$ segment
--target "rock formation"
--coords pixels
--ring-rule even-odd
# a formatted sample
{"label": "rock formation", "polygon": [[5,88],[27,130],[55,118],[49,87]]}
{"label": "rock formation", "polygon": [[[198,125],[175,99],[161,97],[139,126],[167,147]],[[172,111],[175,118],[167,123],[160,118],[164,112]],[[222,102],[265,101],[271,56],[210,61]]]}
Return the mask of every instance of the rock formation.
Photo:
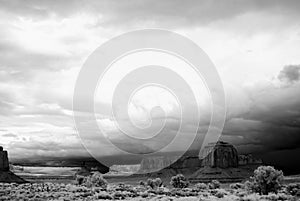
{"label": "rock formation", "polygon": [[0,146],[0,171],[9,171],[9,165],[7,151],[4,151],[2,146],[1,148]]}
{"label": "rock formation", "polygon": [[208,182],[215,179],[220,181],[227,182],[238,182],[242,180],[251,176],[254,170],[258,166],[252,165],[253,160],[247,158],[244,166],[240,166],[241,157],[238,154],[236,148],[232,145],[225,142],[219,141],[215,143],[210,143],[199,153],[199,158],[202,162],[202,167],[190,176],[190,182]]}
{"label": "rock formation", "polygon": [[161,156],[157,156],[155,157],[151,157],[145,158],[141,161],[140,168],[138,172],[140,173],[144,173],[155,172],[160,170],[171,165],[173,161],[177,158],[177,156],[169,157]]}
{"label": "rock formation", "polygon": [[98,161],[84,161],[83,163],[85,164],[81,167],[85,167],[85,168],[90,170],[91,171],[97,171],[103,174],[110,172],[109,171],[109,167],[108,167],[104,165]]}
{"label": "rock formation", "polygon": [[258,165],[262,164],[262,160],[260,159],[255,158],[250,154],[246,155],[239,155],[238,157],[238,161],[239,159],[238,164],[239,166],[250,165]]}
{"label": "rock formation", "polygon": [[210,143],[203,149],[199,155],[199,159],[202,160],[202,166],[215,168],[216,167],[222,168],[237,167],[238,165],[238,153],[235,147],[232,145],[228,143],[220,141],[216,142],[218,143]]}
{"label": "rock formation", "polygon": [[4,152],[3,147],[0,146],[0,183],[25,183],[26,181],[21,178],[13,173],[9,170],[9,163],[7,151],[5,151]]}
{"label": "rock formation", "polygon": [[[200,152],[199,156],[191,156],[185,155],[180,158],[174,163],[171,162],[174,161],[174,157],[154,157],[148,158],[143,160],[140,167],[139,173],[146,173],[148,177],[170,177],[180,173],[183,174],[191,180],[191,182],[208,182],[214,179],[226,182],[226,181],[235,182],[240,181],[250,176],[261,161],[255,159],[249,156],[239,156],[236,148],[232,145],[226,142],[219,141],[215,143],[210,143]],[[152,173],[148,173],[149,172],[154,172]]]}
{"label": "rock formation", "polygon": [[153,157],[147,158],[142,160],[141,165],[139,170],[139,174],[148,173],[149,173],[148,176],[153,177],[168,177],[173,176],[177,174],[183,174],[187,175],[191,174],[201,167],[201,162],[198,157],[199,156],[184,156],[180,157],[177,161],[173,162],[179,157],[177,156],[170,157],[172,156],[165,157],[161,156],[162,157]]}

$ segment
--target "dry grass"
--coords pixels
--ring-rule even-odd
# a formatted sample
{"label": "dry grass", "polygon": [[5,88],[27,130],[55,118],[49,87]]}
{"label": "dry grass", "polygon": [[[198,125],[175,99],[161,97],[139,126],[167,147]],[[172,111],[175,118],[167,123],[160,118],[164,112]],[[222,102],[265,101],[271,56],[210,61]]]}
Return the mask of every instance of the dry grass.
{"label": "dry grass", "polygon": [[201,200],[240,201],[271,200],[269,201],[284,200],[288,200],[295,201],[300,199],[299,194],[291,195],[287,190],[286,186],[277,194],[261,195],[249,192],[243,188],[236,187],[229,189],[218,188],[214,189],[204,188],[202,183],[200,188],[196,185],[181,189],[163,187],[158,187],[154,189],[148,186],[136,185],[130,185],[122,183],[118,185],[114,184],[110,184],[105,187],[94,187],[96,186],[89,187],[81,185],[71,184],[45,183],[28,183],[26,184],[0,184],[0,200],[88,200],[113,200],[117,199],[130,200],[186,200],[195,201],[193,200],[201,201]]}

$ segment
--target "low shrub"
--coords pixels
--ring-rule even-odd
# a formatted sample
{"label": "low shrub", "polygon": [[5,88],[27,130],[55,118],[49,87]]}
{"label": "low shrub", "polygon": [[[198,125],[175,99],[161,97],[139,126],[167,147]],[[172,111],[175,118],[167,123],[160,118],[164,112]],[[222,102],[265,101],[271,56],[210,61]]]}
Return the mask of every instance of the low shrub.
{"label": "low shrub", "polygon": [[242,201],[258,201],[262,200],[258,194],[254,193],[246,195],[243,197],[239,199]]}
{"label": "low shrub", "polygon": [[139,185],[144,186],[146,185],[144,181],[140,180],[142,181],[139,181]]}
{"label": "low shrub", "polygon": [[215,189],[220,188],[220,182],[217,180],[212,180],[208,185],[209,189]]}
{"label": "low shrub", "polygon": [[250,178],[250,181],[246,182],[245,185],[248,189],[252,191],[257,193],[266,195],[271,192],[273,192],[277,193],[281,186],[282,178],[283,180],[283,175],[282,171],[279,171],[275,169],[271,166],[259,166],[254,172],[254,176]]}
{"label": "low shrub", "polygon": [[244,184],[240,183],[232,183],[234,184],[230,184],[230,188],[233,189],[243,189],[244,188]]}
{"label": "low shrub", "polygon": [[197,191],[205,190],[209,187],[204,183],[198,183],[195,185],[195,189],[199,190]]}
{"label": "low shrub", "polygon": [[145,192],[143,192],[139,195],[143,198],[147,198],[149,195],[149,194],[146,190]]}
{"label": "low shrub", "polygon": [[226,195],[227,195],[226,191],[223,189],[218,189],[214,195],[214,196],[218,198],[222,198]]}
{"label": "low shrub", "polygon": [[153,179],[155,180],[153,181],[156,187],[161,187],[163,184],[162,180],[159,178],[155,178],[157,179]]}
{"label": "low shrub", "polygon": [[269,194],[261,196],[260,200],[261,199],[263,199],[273,201],[278,201],[279,200],[279,196],[278,195],[273,193],[269,193]]}
{"label": "low shrub", "polygon": [[162,187],[158,187],[155,192],[155,194],[162,195],[170,195],[170,190],[168,188]]}
{"label": "low shrub", "polygon": [[254,182],[247,180],[244,184],[246,190],[250,192],[256,192],[257,187],[258,188]]}
{"label": "low shrub", "polygon": [[116,187],[115,185],[115,190],[118,191],[127,191],[133,193],[135,193],[136,192],[131,185],[128,185],[123,183],[119,183]]}
{"label": "low shrub", "polygon": [[108,183],[103,177],[101,173],[97,172],[95,173],[90,177],[91,179],[92,184],[97,187],[102,187],[106,188]]}
{"label": "low shrub", "polygon": [[198,192],[196,192],[189,188],[184,188],[186,189],[181,189],[185,192],[185,196],[198,196]]}
{"label": "low shrub", "polygon": [[76,179],[76,184],[81,185],[83,184],[85,177],[81,175],[76,175],[75,181]]}
{"label": "low shrub", "polygon": [[189,185],[189,183],[185,177],[181,174],[177,174],[177,175],[172,177],[170,183],[174,188],[187,188]]}
{"label": "low shrub", "polygon": [[292,200],[290,201],[295,200],[294,198],[296,197],[294,197],[291,195],[290,195],[283,193],[279,193],[277,194],[278,196],[278,200],[287,200],[285,201]]}
{"label": "low shrub", "polygon": [[300,183],[290,183],[292,184],[288,184],[285,188],[286,188],[286,192],[291,195],[294,196],[299,196],[300,198]]}
{"label": "low shrub", "polygon": [[150,179],[150,177],[147,181],[147,186],[152,187],[150,188],[155,189],[162,186],[163,183],[161,179],[160,178]]}
{"label": "low shrub", "polygon": [[93,174],[93,175],[85,177],[83,176],[79,176],[79,174],[76,178],[77,184],[82,185],[83,185],[89,188],[92,187],[97,187],[106,188],[108,183],[103,177],[101,173],[97,172]]}
{"label": "low shrub", "polygon": [[245,191],[242,190],[238,190],[234,192],[234,196],[235,195],[241,198],[249,194]]}
{"label": "low shrub", "polygon": [[117,191],[112,194],[113,199],[120,200],[121,199],[125,199],[126,197],[124,194],[124,193]]}
{"label": "low shrub", "polygon": [[173,191],[172,194],[174,196],[184,197],[188,196],[188,193],[180,189],[179,190]]}
{"label": "low shrub", "polygon": [[96,199],[100,199],[111,200],[113,199],[113,195],[112,197],[109,193],[105,192],[99,192],[101,193],[96,193],[95,196]]}

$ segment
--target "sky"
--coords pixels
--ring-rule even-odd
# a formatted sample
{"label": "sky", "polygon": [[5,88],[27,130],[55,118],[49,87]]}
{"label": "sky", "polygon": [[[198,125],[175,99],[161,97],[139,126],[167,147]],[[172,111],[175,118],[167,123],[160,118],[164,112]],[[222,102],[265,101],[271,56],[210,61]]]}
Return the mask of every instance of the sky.
{"label": "sky", "polygon": [[[54,156],[86,156],[87,152],[82,144],[75,127],[72,108],[73,94],[76,80],[82,66],[90,54],[99,46],[110,39],[126,32],[148,28],[157,28],[173,31],[190,39],[203,49],[217,68],[225,89],[227,112],[225,125],[221,139],[233,143],[240,153],[251,153],[258,154],[272,163],[272,159],[276,160],[276,164],[284,166],[287,156],[300,154],[300,22],[300,1],[281,1],[277,0],[255,1],[189,1],[167,0],[161,1],[143,0],[118,1],[114,0],[62,1],[39,0],[20,1],[14,0],[8,1],[0,0],[0,133],[1,145],[9,152],[10,158],[30,158]],[[163,131],[166,136],[173,135],[178,125],[178,104],[171,94],[158,88],[147,88],[143,91],[139,91],[131,101],[129,107],[130,118],[144,126],[149,123],[149,113],[152,107],[159,106],[164,109],[168,121]],[[97,92],[96,104],[102,109],[96,111],[100,116],[98,123],[105,128],[108,136],[122,143],[122,140],[106,106],[110,101],[111,92],[109,87],[123,74],[119,70],[111,72],[111,76],[118,76],[108,82],[108,87]],[[201,82],[193,79],[193,73],[183,70],[192,86],[198,86],[203,96],[200,101],[202,109],[208,108],[207,95]],[[165,56],[156,55],[156,61],[172,64],[174,68],[181,65],[176,59],[171,61]],[[123,62],[129,66],[131,61],[144,62],[155,54],[145,54]],[[105,143],[100,144],[102,155],[115,154]],[[188,134],[195,125],[189,120],[184,122],[183,132]],[[154,122],[161,117],[159,112],[152,117]],[[183,107],[188,107],[188,100],[184,100]],[[137,146],[132,149],[142,150],[145,148]],[[124,147],[132,146],[123,141]],[[119,117],[124,114],[117,111]],[[141,133],[135,133],[140,138]]]}

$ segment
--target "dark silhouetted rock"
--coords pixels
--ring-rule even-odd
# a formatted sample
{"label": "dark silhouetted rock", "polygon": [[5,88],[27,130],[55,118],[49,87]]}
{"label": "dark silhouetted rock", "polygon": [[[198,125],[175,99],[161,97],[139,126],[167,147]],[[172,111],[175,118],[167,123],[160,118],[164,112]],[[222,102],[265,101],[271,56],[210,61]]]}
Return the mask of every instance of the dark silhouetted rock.
{"label": "dark silhouetted rock", "polygon": [[262,164],[262,160],[260,159],[255,158],[250,154],[246,155],[239,155],[238,157],[239,161],[237,162],[239,162],[239,166],[248,165],[253,165],[258,164],[256,165]]}
{"label": "dark silhouetted rock", "polygon": [[215,167],[223,168],[238,167],[238,153],[235,147],[232,145],[228,143],[220,141],[216,142],[218,143],[209,143],[201,152],[199,156],[200,160],[202,160],[202,166],[206,167],[210,167],[214,168]]}
{"label": "dark silhouetted rock", "polygon": [[5,151],[4,152],[3,147],[0,146],[0,171],[8,171],[9,169],[9,163],[8,158],[7,151]]}
{"label": "dark silhouetted rock", "polygon": [[[218,180],[222,182],[239,182],[243,180],[252,176],[254,170],[257,166],[252,164],[255,160],[250,157],[242,157],[244,156],[239,157],[238,153],[235,147],[231,144],[224,142],[220,141],[215,143],[210,143],[200,152],[199,157],[202,162],[202,167],[189,177],[190,182],[194,183],[205,182],[209,182],[213,180]],[[245,164],[240,166],[239,162],[240,163]]]}
{"label": "dark silhouetted rock", "polygon": [[0,182],[7,183],[25,183],[26,181],[13,173],[10,171],[9,170],[9,163],[7,151],[5,151],[4,152],[3,147],[0,146]]}

